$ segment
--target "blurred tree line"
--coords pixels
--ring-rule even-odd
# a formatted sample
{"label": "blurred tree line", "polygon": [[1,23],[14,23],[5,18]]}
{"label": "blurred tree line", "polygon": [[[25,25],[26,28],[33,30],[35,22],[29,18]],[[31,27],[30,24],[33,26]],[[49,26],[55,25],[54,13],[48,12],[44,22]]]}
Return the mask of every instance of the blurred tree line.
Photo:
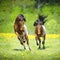
{"label": "blurred tree line", "polygon": [[[30,13],[28,12],[33,13],[42,13],[47,15],[48,14],[49,16],[50,13],[55,14],[53,13],[57,12],[59,16],[60,10],[59,12],[60,0],[0,0],[0,14],[3,21],[2,15],[3,16],[5,17],[6,15],[6,18],[10,16],[8,15],[13,16],[12,14],[16,14],[16,15],[20,12],[21,13],[25,13],[23,12]],[[47,10],[51,11],[49,13]],[[53,6],[54,6],[54,7],[53,8]],[[56,6],[56,7],[55,8],[55,6]],[[50,8],[50,7],[51,7],[52,8]],[[58,10],[57,11],[57,9],[58,9]],[[44,10],[45,10],[45,11],[44,12]],[[45,12],[46,10],[46,13]],[[5,18],[4,17],[4,19],[5,19]],[[0,18],[0,20],[1,20],[1,19]],[[12,18],[12,20],[13,20],[13,19]],[[48,8],[49,8],[49,9],[48,9]]]}
{"label": "blurred tree line", "polygon": [[60,5],[60,0],[0,0],[0,11],[1,13],[0,14],[7,13],[7,14],[11,13],[15,10],[17,9],[21,12],[40,12],[42,7],[46,4],[50,4],[50,7],[52,4],[52,6],[57,4]]}
{"label": "blurred tree line", "polygon": [[[41,9],[47,3],[50,4],[50,5],[59,4],[60,5],[60,0],[0,0],[0,11],[6,12],[6,11],[11,13],[16,6],[17,8],[19,7],[21,9],[21,12],[22,12],[26,10],[26,11],[33,11],[34,10],[35,12],[37,11],[35,11],[36,9]],[[19,6],[17,7],[17,6]]]}
{"label": "blurred tree line", "polygon": [[[49,33],[60,33],[58,30],[60,30],[59,25],[60,27],[60,0],[0,0],[0,32],[12,32],[13,30],[13,26],[16,16],[21,13],[25,14],[26,18],[27,16],[27,21],[28,23],[26,24],[30,26],[27,27],[30,27],[31,25],[32,29],[30,28],[28,29],[32,31],[33,29],[33,25],[32,25],[34,21],[35,19],[36,21],[36,15],[39,13],[44,15],[48,15],[48,23],[46,25],[48,32]],[[51,30],[52,26],[54,27],[53,30]],[[5,26],[5,30],[4,28]],[[29,24],[30,22],[30,25]],[[56,27],[58,28],[55,28]]]}
{"label": "blurred tree line", "polygon": [[5,1],[6,3],[6,5],[10,7],[13,7],[19,5],[22,9],[29,8],[33,8],[31,7],[35,8],[39,8],[45,4],[46,3],[48,3],[52,5],[56,3],[59,4],[60,4],[60,0],[0,0],[0,5],[3,4],[3,6]]}

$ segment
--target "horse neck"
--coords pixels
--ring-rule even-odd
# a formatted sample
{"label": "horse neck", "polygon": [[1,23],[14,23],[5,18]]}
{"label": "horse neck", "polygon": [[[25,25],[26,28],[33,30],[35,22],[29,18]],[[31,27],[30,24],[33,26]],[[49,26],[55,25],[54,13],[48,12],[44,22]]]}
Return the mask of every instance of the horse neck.
{"label": "horse neck", "polygon": [[19,25],[18,29],[18,33],[21,35],[23,35],[24,31],[24,26]]}
{"label": "horse neck", "polygon": [[38,25],[37,28],[37,34],[42,35],[43,33],[43,29],[42,25]]}
{"label": "horse neck", "polygon": [[43,29],[42,25],[40,25],[40,30],[42,36],[43,34]]}

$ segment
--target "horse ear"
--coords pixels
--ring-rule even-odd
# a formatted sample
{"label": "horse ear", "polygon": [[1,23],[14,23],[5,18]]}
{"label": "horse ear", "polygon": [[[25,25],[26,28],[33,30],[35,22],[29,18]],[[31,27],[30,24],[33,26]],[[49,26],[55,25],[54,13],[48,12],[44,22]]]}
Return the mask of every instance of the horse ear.
{"label": "horse ear", "polygon": [[25,21],[26,21],[26,19],[23,14],[19,14],[19,17],[23,18],[21,19]]}
{"label": "horse ear", "polygon": [[25,21],[26,21],[25,17],[24,20]]}
{"label": "horse ear", "polygon": [[17,16],[24,17],[24,15],[22,14],[20,14]]}

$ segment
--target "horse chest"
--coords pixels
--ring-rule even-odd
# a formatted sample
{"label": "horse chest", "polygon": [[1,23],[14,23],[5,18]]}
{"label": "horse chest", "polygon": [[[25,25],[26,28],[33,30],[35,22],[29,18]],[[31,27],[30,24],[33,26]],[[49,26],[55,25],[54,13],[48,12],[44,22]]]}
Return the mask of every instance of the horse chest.
{"label": "horse chest", "polygon": [[22,35],[23,35],[25,31],[24,28],[25,27],[21,27],[19,30],[19,34]]}
{"label": "horse chest", "polygon": [[37,26],[36,29],[36,34],[39,35],[43,35],[43,28],[41,26]]}
{"label": "horse chest", "polygon": [[19,29],[23,31],[25,29],[22,27]]}

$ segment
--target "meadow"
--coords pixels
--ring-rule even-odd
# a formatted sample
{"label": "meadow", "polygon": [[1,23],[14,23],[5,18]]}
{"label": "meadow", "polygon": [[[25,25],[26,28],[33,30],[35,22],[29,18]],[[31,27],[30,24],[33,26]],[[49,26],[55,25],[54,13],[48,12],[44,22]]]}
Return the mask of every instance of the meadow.
{"label": "meadow", "polygon": [[[29,51],[27,45],[26,46],[27,49],[25,50],[23,49],[23,45],[22,47],[19,41],[15,35],[13,36],[12,34],[10,37],[7,35],[4,36],[5,35],[1,36],[3,35],[0,35],[0,60],[60,60],[60,37],[57,37],[53,36],[56,38],[50,37],[52,36],[49,37],[47,36],[45,43],[46,48],[44,49],[43,50],[41,45],[41,49],[38,49],[38,45],[37,47],[35,40],[33,36],[29,37],[29,41],[31,49],[31,51]],[[59,34],[59,36],[60,36],[60,35]]]}

